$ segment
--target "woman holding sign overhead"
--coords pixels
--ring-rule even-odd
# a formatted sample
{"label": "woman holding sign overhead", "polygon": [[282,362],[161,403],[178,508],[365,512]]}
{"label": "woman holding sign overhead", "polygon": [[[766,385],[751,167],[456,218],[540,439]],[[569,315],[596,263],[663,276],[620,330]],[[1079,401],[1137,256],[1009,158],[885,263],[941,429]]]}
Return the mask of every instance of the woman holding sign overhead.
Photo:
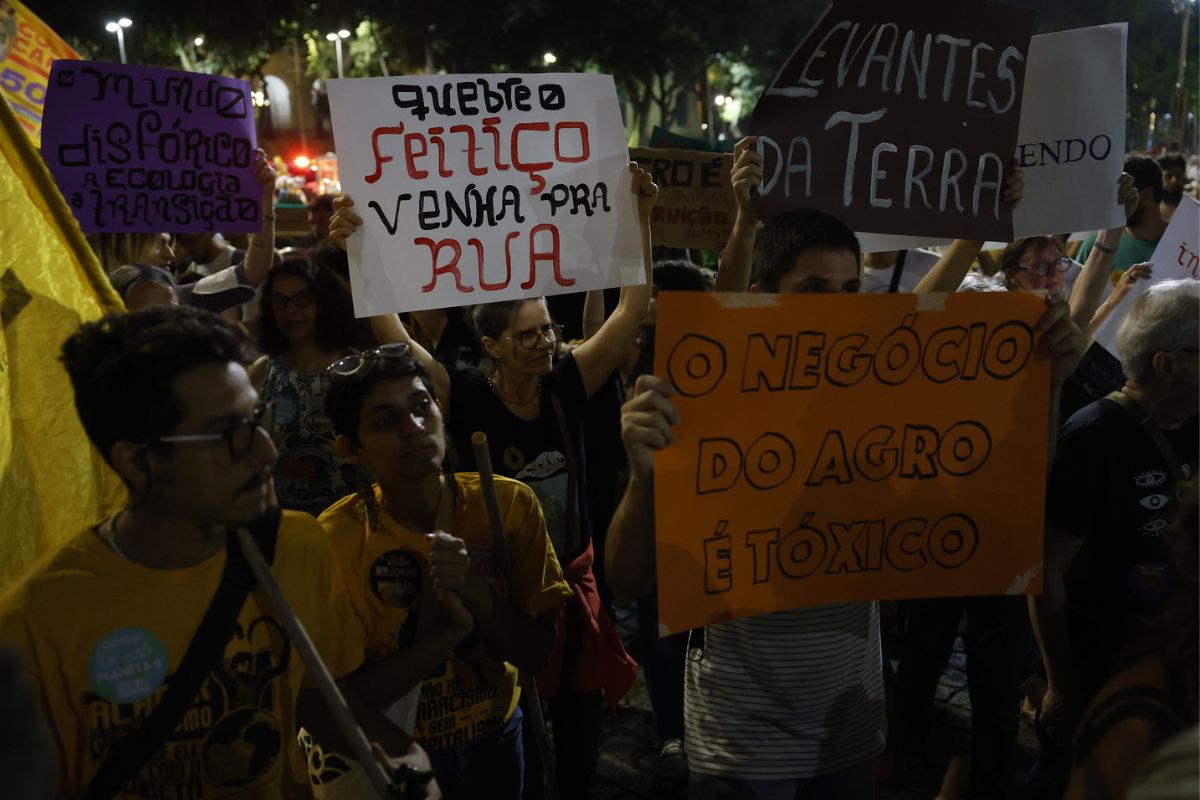
{"label": "woman holding sign overhead", "polygon": [[[592,572],[593,551],[587,510],[583,447],[583,422],[588,401],[617,370],[649,306],[651,254],[649,217],[659,191],[647,172],[630,163],[647,279],[643,284],[623,287],[616,311],[592,337],[556,363],[553,358],[558,333],[543,298],[528,298],[476,306],[471,316],[485,350],[496,366],[490,373],[446,367],[414,341],[395,314],[372,319],[380,342],[407,342],[419,362],[430,372],[435,393],[446,407],[447,425],[466,470],[473,468],[469,435],[476,430],[485,431],[495,472],[530,485],[541,502],[552,543],[574,597],[559,614],[557,639],[549,665],[538,677],[539,689],[551,702],[560,797],[587,797],[595,774],[601,717],[601,691],[612,708],[635,681],[636,665],[625,652],[610,620],[602,608]],[[337,200],[329,236],[342,247],[362,224],[349,198]],[[537,751],[527,746],[527,759]]]}

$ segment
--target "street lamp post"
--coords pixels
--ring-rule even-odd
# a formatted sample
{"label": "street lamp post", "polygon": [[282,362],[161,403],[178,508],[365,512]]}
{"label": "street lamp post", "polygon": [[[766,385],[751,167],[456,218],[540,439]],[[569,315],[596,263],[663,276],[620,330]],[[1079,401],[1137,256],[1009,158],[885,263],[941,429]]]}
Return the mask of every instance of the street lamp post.
{"label": "street lamp post", "polygon": [[331,32],[326,35],[326,39],[335,43],[337,63],[337,71],[339,79],[343,78],[343,67],[342,40],[350,37],[350,32],[344,28],[335,33]]}
{"label": "street lamp post", "polygon": [[1181,3],[1182,9],[1182,22],[1177,72],[1177,78],[1172,96],[1173,123],[1170,129],[1170,135],[1173,141],[1169,143],[1172,149],[1186,149],[1187,110],[1186,62],[1191,8],[1197,0],[1185,0]]}
{"label": "street lamp post", "polygon": [[124,29],[132,26],[132,22],[128,17],[123,17],[116,21],[110,21],[106,24],[105,28],[108,32],[116,34],[119,48],[120,60],[122,64],[126,64],[126,57],[123,33]]}

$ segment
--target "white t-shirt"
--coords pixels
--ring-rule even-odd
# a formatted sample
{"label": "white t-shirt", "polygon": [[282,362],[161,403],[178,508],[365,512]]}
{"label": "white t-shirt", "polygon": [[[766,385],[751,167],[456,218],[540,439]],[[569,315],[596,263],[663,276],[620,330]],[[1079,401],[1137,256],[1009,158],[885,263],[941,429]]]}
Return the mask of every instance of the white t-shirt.
{"label": "white t-shirt", "polygon": [[707,627],[704,648],[689,650],[685,671],[685,742],[690,768],[696,773],[764,780],[795,780],[833,773],[875,758],[883,749],[887,732],[877,603],[866,602],[814,607],[747,618]]}
{"label": "white t-shirt", "polygon": [[[911,293],[919,282],[931,269],[941,256],[933,251],[921,249],[909,249],[907,254],[898,289],[900,293]],[[895,268],[894,266],[881,269],[876,269],[864,266],[863,271],[864,293],[888,293]]]}
{"label": "white t-shirt", "polygon": [[197,273],[203,276],[214,274],[233,265],[233,260],[236,250],[232,245],[224,244],[222,248],[212,260],[202,263],[194,259],[188,267],[188,271]]}

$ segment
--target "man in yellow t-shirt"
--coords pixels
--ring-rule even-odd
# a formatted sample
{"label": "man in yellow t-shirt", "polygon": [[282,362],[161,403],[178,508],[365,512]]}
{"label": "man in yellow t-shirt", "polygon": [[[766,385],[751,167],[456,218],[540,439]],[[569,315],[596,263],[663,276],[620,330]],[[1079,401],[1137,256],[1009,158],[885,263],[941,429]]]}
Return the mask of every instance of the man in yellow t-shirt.
{"label": "man in yellow t-shirt", "polygon": [[[413,671],[411,686],[421,683],[414,707],[388,710],[395,725],[412,730],[414,739],[428,752],[439,784],[448,797],[520,798],[523,778],[517,669],[534,674],[545,664],[554,641],[554,611],[572,594],[556,561],[536,495],[522,483],[497,477],[495,485],[505,539],[496,552],[479,474],[444,475],[445,436],[441,413],[431,393],[428,376],[401,345],[390,345],[335,362],[325,408],[338,434],[337,445],[342,454],[370,469],[379,482],[361,495],[344,498],[321,515],[320,522],[329,533],[350,600],[364,628],[368,665],[399,653]],[[454,640],[444,637],[449,617],[462,621]]]}
{"label": "man in yellow t-shirt", "polygon": [[[81,797],[114,743],[134,731],[160,702],[217,589],[226,560],[227,528],[251,523],[266,511],[275,451],[256,414],[257,397],[242,365],[242,339],[215,315],[191,309],[168,307],[111,316],[84,326],[64,344],[63,359],[73,383],[77,410],[88,436],[128,486],[130,502],[119,514],[81,533],[41,561],[0,600],[0,640],[19,650],[59,750],[62,797]],[[246,598],[229,641],[180,720],[116,797],[269,798],[310,796],[304,764],[294,741],[299,721],[333,737],[319,700],[311,704],[304,666],[261,586]],[[327,537],[310,517],[285,511],[279,526],[271,570],[334,676],[347,676],[362,662],[362,642],[333,563]],[[369,733],[380,731],[378,714],[343,680],[347,701]],[[394,752],[407,743],[380,738]]]}
{"label": "man in yellow t-shirt", "polygon": [[[128,560],[115,552],[95,529],[89,527],[40,564],[0,605],[0,637],[23,650],[44,709],[60,749],[64,795],[80,796],[114,741],[127,735],[148,716],[164,692],[216,590],[226,560],[224,549],[194,566],[161,570]],[[278,617],[260,588],[248,597],[237,618],[237,629],[174,732],[127,788],[129,797],[309,797],[307,774],[299,749],[295,746],[296,704],[306,670],[299,656],[290,645]],[[337,618],[337,608],[345,609],[345,596],[330,562],[327,537],[309,516],[285,511],[280,528],[272,571],[334,676],[349,674],[358,664],[353,629]]]}

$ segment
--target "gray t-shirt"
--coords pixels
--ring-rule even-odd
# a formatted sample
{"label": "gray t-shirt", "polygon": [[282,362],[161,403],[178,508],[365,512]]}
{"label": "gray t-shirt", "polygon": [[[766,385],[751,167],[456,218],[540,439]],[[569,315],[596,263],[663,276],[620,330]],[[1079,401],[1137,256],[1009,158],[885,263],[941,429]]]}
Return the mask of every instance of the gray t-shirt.
{"label": "gray t-shirt", "polygon": [[[918,249],[909,249],[901,275],[898,291],[902,293],[911,293],[922,278],[927,274],[940,258],[939,254],[928,250]],[[895,268],[894,266],[881,269],[863,267],[863,293],[888,293]]]}

